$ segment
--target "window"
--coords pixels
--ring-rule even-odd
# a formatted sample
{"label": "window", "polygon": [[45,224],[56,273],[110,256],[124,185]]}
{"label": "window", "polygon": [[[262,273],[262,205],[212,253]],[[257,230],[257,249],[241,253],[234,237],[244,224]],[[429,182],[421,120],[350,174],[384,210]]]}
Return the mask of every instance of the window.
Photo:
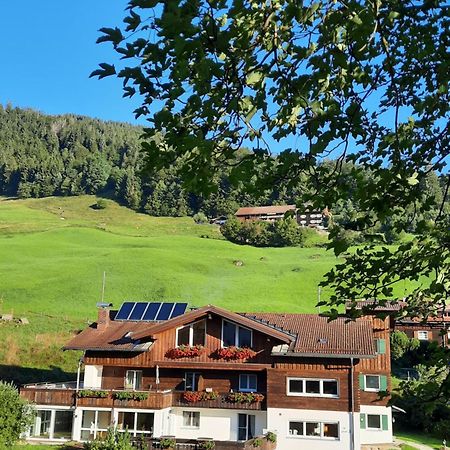
{"label": "window", "polygon": [[368,391],[376,391],[376,392],[380,391],[380,377],[377,375],[366,375],[365,378],[365,386],[366,386],[365,390]]}
{"label": "window", "polygon": [[420,332],[419,330],[417,336],[419,340],[423,340],[428,341],[429,337],[428,336],[428,331],[421,330]]}
{"label": "window", "polygon": [[255,415],[242,414],[238,414],[238,439],[243,441],[251,439],[255,436]]}
{"label": "window", "polygon": [[51,410],[37,410],[36,414],[35,419],[34,425],[31,432],[31,437],[46,437],[46,438],[50,437],[51,415]]}
{"label": "window", "polygon": [[199,373],[191,372],[186,372],[185,375],[185,391],[197,391],[198,389],[198,382],[200,374]]}
{"label": "window", "polygon": [[66,439],[71,440],[72,436],[73,411],[69,410],[61,411],[55,410],[55,416],[53,436],[54,439]]}
{"label": "window", "polygon": [[147,435],[153,433],[154,420],[154,413],[146,413],[130,412],[119,412],[118,417],[117,429],[120,431],[124,431],[127,430],[132,436]]}
{"label": "window", "polygon": [[186,427],[195,428],[199,428],[200,426],[200,412],[192,411],[183,411],[183,426]]}
{"label": "window", "polygon": [[252,347],[252,330],[239,326],[231,322],[224,320],[222,328],[222,346],[225,347],[233,346],[242,347]]}
{"label": "window", "polygon": [[381,429],[381,417],[380,415],[376,415],[368,414],[367,417],[367,428],[372,429]]}
{"label": "window", "polygon": [[339,423],[318,422],[300,421],[289,421],[289,436],[307,437],[329,439],[339,439]]}
{"label": "window", "polygon": [[125,389],[127,389],[138,390],[142,388],[142,371],[138,370],[128,370],[126,371],[125,382]]}
{"label": "window", "polygon": [[241,374],[239,377],[239,390],[245,392],[256,392],[257,390],[257,376],[254,374]]}
{"label": "window", "polygon": [[99,437],[104,437],[108,429],[111,425],[111,413],[108,411],[84,410],[82,414],[81,437],[82,440],[93,440]]}
{"label": "window", "polygon": [[386,352],[386,340],[384,339],[375,339],[377,355],[378,354],[385,354]]}
{"label": "window", "polygon": [[205,345],[206,329],[206,321],[202,320],[185,326],[181,328],[177,329],[177,346],[184,345],[188,345],[192,346],[197,345]]}
{"label": "window", "polygon": [[360,413],[360,429],[381,430],[385,431],[389,429],[389,415],[382,415],[370,414]]}
{"label": "window", "polygon": [[298,396],[338,397],[338,380],[307,379],[295,378],[287,378],[287,395]]}

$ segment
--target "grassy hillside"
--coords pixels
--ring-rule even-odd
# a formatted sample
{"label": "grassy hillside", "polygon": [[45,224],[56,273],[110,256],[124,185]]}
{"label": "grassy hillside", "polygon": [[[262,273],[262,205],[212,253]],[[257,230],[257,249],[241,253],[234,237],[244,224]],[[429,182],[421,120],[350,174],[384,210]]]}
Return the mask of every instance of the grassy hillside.
{"label": "grassy hillside", "polygon": [[[71,352],[63,353],[58,350],[72,333],[94,320],[96,315],[95,303],[100,300],[103,270],[107,275],[105,299],[119,306],[123,300],[165,300],[186,301],[197,306],[211,303],[235,310],[256,311],[285,311],[312,312],[317,298],[317,285],[323,274],[335,261],[334,256],[316,248],[304,249],[296,248],[262,249],[235,245],[221,239],[216,226],[194,224],[191,218],[156,218],[136,213],[109,200],[106,210],[95,210],[89,207],[96,202],[94,196],[0,201],[0,311],[29,319],[30,325],[0,324],[0,338],[6,344],[0,348],[0,375],[14,377],[15,366],[25,366],[30,369],[21,371],[21,378],[31,379],[44,374],[36,373],[36,368],[51,370],[45,376],[60,376],[59,370],[73,370],[77,356]],[[236,260],[243,261],[242,267],[235,264]]]}

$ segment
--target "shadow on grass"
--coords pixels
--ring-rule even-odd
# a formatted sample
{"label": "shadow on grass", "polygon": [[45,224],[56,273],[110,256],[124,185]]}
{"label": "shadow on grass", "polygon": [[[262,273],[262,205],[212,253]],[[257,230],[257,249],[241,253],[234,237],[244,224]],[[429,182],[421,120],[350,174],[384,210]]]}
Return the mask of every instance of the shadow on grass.
{"label": "shadow on grass", "polygon": [[46,369],[23,367],[15,365],[0,365],[0,380],[12,382],[17,385],[44,382],[52,382],[75,381],[77,376],[76,372],[65,372],[60,368],[55,366],[51,366],[50,369]]}

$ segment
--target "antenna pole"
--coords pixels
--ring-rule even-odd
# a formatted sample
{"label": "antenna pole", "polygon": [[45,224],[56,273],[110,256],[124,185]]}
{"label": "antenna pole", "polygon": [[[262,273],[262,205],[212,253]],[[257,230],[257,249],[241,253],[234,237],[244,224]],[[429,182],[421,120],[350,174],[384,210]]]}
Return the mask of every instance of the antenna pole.
{"label": "antenna pole", "polygon": [[104,300],[105,285],[106,281],[106,273],[104,270],[103,275],[102,290],[101,301],[103,304]]}

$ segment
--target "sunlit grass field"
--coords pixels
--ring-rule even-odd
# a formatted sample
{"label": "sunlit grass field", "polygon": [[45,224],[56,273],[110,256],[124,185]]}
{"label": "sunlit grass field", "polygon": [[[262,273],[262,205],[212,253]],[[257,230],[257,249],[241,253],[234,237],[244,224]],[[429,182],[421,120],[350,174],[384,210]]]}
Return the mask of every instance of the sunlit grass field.
{"label": "sunlit grass field", "polygon": [[[76,331],[96,319],[96,302],[101,301],[102,277],[106,271],[105,300],[119,307],[123,301],[186,301],[192,306],[212,304],[237,311],[315,312],[318,295],[318,284],[324,275],[337,261],[333,253],[321,248],[257,248],[232,244],[222,239],[217,225],[196,225],[191,218],[157,218],[137,213],[108,200],[106,210],[95,210],[91,207],[97,200],[92,196],[19,200],[0,199],[0,314],[13,313],[15,317],[26,317],[31,324],[0,323],[0,338],[4,345],[0,346],[0,377],[28,380],[39,378],[61,378],[61,370],[74,371],[78,356],[72,352],[63,352],[59,350]],[[16,374],[18,365],[29,369],[20,369],[20,377]],[[329,295],[327,289],[322,289],[322,297]],[[34,369],[46,369],[45,374]]]}

